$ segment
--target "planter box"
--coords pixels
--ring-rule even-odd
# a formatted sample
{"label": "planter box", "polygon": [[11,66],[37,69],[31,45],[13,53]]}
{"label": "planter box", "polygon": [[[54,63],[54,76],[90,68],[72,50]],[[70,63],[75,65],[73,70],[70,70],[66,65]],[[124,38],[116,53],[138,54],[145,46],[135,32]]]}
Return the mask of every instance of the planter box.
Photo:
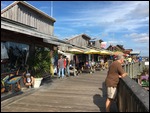
{"label": "planter box", "polygon": [[39,88],[41,84],[41,82],[43,78],[34,78],[34,88]]}

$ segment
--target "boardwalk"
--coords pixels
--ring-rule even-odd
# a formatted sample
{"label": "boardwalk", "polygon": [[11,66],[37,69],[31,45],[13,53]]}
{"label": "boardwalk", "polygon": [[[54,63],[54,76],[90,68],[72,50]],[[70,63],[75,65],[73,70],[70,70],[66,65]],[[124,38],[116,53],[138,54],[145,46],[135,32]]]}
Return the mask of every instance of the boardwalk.
{"label": "boardwalk", "polygon": [[[62,79],[56,79],[51,82],[52,83],[47,83],[43,85],[38,89],[32,90],[34,89],[29,89],[33,91],[27,91],[20,95],[7,100],[2,101],[1,104],[1,112],[52,112],[98,112],[102,111],[101,112],[105,111],[105,106],[106,94],[104,84],[104,79],[105,81],[107,71],[98,71],[93,74],[82,74],[78,76],[75,77],[73,76]],[[31,92],[33,93],[28,93]]]}

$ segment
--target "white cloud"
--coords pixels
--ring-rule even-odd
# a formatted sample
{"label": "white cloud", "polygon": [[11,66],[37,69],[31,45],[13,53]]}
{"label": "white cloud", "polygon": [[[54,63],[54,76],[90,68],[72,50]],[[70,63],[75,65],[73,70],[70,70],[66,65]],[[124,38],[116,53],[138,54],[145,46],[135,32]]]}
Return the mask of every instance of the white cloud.
{"label": "white cloud", "polygon": [[146,2],[142,2],[138,3],[134,9],[127,15],[129,18],[139,18],[137,19],[147,17],[149,16],[149,4]]}
{"label": "white cloud", "polygon": [[130,34],[124,36],[126,37],[132,38],[133,41],[141,43],[149,43],[149,34],[143,33],[139,34],[137,33],[134,33]]}
{"label": "white cloud", "polygon": [[[104,1],[78,2],[73,2],[75,3],[69,2],[70,3],[64,1],[62,4],[62,2],[55,2],[54,5],[54,13],[56,20],[54,27],[55,33],[60,39],[68,38],[76,36],[76,34],[80,34],[82,32],[86,33],[93,38],[101,39],[108,42],[108,44],[111,43],[115,45],[117,44],[121,44],[125,46],[129,46],[127,48],[137,49],[138,50],[142,50],[147,49],[147,48],[149,41],[149,34],[146,32],[149,32],[149,1]],[[43,2],[39,3],[38,2],[37,8],[43,11],[44,12],[49,12],[48,15],[50,12],[50,4]],[[5,1],[1,2],[1,8],[6,6]],[[111,37],[112,32],[116,34],[115,38],[111,38],[112,36]],[[124,34],[126,33],[125,37],[129,37],[128,38],[124,38],[121,34],[125,33]],[[62,10],[60,9],[63,8]],[[143,32],[145,31],[146,33]],[[105,34],[107,35],[102,35]]]}
{"label": "white cloud", "polygon": [[116,45],[120,44],[123,45],[124,43],[124,41],[120,40],[111,40],[106,42],[108,42],[108,44]]}
{"label": "white cloud", "polygon": [[[149,7],[147,4],[147,2],[137,1],[133,2],[127,1],[129,2],[111,2],[114,4],[101,8],[100,6],[96,5],[94,9],[88,8],[86,10],[81,8],[80,11],[75,11],[71,14],[73,14],[66,18],[66,17],[60,19],[60,21],[67,24],[68,25],[72,25],[72,27],[94,27],[99,26],[100,28],[104,28],[104,32],[115,32],[122,31],[122,32],[126,30],[127,31],[136,31],[136,29],[137,29],[144,26],[148,26],[149,16]],[[140,9],[139,7],[140,5]]]}
{"label": "white cloud", "polygon": [[141,37],[138,39],[139,38],[135,39],[133,40],[139,42],[143,43],[147,43],[149,41],[149,37]]}

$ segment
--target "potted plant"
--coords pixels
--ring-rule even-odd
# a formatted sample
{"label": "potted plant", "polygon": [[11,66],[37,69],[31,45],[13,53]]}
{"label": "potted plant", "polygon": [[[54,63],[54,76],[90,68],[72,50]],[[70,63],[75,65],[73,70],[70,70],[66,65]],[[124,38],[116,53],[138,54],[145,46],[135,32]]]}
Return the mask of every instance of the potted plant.
{"label": "potted plant", "polygon": [[[30,68],[31,68],[32,74],[34,78],[35,82],[34,83],[34,88],[35,88],[39,87],[43,78],[44,73],[45,74],[50,73],[50,58],[49,49],[47,48],[35,47],[35,53],[33,57],[32,55],[32,64]],[[37,83],[38,80],[38,85]]]}

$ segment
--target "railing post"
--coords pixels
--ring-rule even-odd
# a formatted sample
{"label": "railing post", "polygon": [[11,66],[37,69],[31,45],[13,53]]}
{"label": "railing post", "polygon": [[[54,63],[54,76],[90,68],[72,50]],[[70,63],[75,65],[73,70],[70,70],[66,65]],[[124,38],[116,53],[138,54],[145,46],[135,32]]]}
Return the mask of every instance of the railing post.
{"label": "railing post", "polygon": [[135,65],[136,69],[135,67],[136,72],[135,76],[139,75],[138,74],[138,64],[137,61]]}
{"label": "railing post", "polygon": [[128,65],[126,63],[124,68],[125,72],[127,72],[126,66]]}
{"label": "railing post", "polygon": [[130,77],[129,66],[129,62],[128,65],[128,74]]}
{"label": "railing post", "polygon": [[126,71],[129,75],[128,70],[128,64],[126,64]]}
{"label": "railing post", "polygon": [[130,78],[132,78],[132,63],[130,63],[130,69],[129,67],[130,73]]}
{"label": "railing post", "polygon": [[132,78],[134,78],[135,70],[135,63],[133,61],[132,66]]}
{"label": "railing post", "polygon": [[140,73],[141,73],[140,69],[140,65],[141,65],[139,61],[139,70],[138,68],[139,72]]}
{"label": "railing post", "polygon": [[131,71],[131,78],[133,78],[133,61],[131,64],[131,69],[130,67]]}

